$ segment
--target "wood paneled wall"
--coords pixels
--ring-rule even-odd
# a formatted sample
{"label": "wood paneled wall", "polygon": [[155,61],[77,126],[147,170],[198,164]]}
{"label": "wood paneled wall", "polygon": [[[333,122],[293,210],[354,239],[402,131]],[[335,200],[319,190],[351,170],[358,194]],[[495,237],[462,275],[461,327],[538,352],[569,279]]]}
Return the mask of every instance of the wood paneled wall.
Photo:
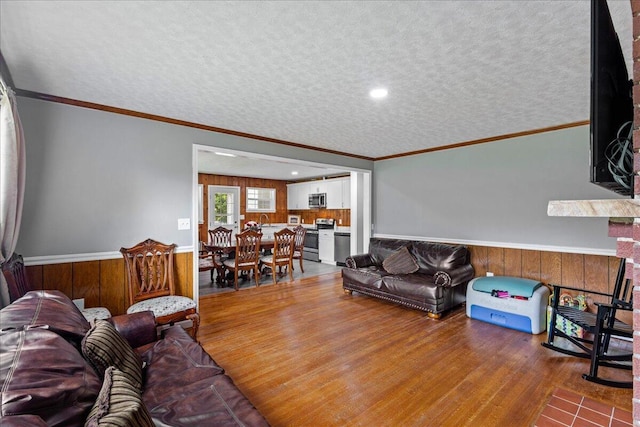
{"label": "wood paneled wall", "polygon": [[620,259],[614,256],[592,255],[506,248],[477,246],[469,246],[471,254],[471,262],[474,267],[476,276],[484,276],[488,272],[492,272],[496,275],[511,276],[537,280],[549,285],[560,284],[577,288],[594,290],[604,292],[611,292],[614,285],[619,265]]}
{"label": "wood paneled wall", "polygon": [[[612,256],[592,255],[479,246],[469,246],[476,276],[484,276],[489,271],[497,275],[504,275],[538,280],[546,284],[561,284],[578,288],[609,292],[613,289],[620,259]],[[31,266],[27,267],[28,278],[33,286],[38,289],[59,289],[72,298],[85,298],[85,307],[103,306],[108,308],[113,315],[124,314],[128,305],[128,294],[123,259],[102,260]],[[192,253],[177,253],[174,260],[176,273],[176,294],[193,297]]]}
{"label": "wood paneled wall", "polygon": [[[477,277],[486,275],[488,270],[497,276],[510,276],[536,280],[548,285],[562,285],[580,289],[609,293],[613,292],[620,265],[620,259],[614,256],[578,254],[507,248],[500,248],[481,246],[468,246],[471,253],[471,261]],[[608,302],[607,298],[585,292],[589,312],[597,310],[592,302]],[[631,312],[618,312],[618,319],[630,323],[634,320]]]}
{"label": "wood paneled wall", "polygon": [[252,221],[259,222],[260,213],[246,213],[246,187],[269,188],[276,188],[276,213],[268,213],[271,223],[287,223],[287,182],[278,180],[241,177],[219,175],[205,174],[198,174],[198,175],[198,183],[203,185],[204,189],[203,202],[203,213],[204,223],[199,225],[199,240],[208,242],[208,185],[235,186],[240,188],[240,213],[245,215],[245,219],[240,224],[241,228],[245,222]]}
{"label": "wood paneled wall", "polygon": [[[487,272],[493,272],[496,276],[500,275],[518,277],[537,280],[547,285],[554,285],[558,284],[575,288],[609,293],[613,291],[619,267],[620,259],[614,256],[594,255],[494,247],[474,246],[469,246],[471,254],[471,261],[474,268],[476,277],[485,276]],[[607,302],[607,299],[597,295],[590,295],[586,292],[589,311],[596,311],[593,302]],[[618,318],[626,322],[632,322],[632,312],[619,313]]]}
{"label": "wood paneled wall", "polygon": [[[338,224],[342,226],[350,226],[350,209],[321,209],[288,211],[287,206],[287,181],[267,179],[206,174],[199,173],[198,176],[198,183],[203,185],[204,189],[203,198],[203,217],[206,221],[202,224],[199,224],[199,241],[208,241],[208,226],[207,222],[208,214],[208,186],[212,185],[231,186],[240,187],[240,212],[245,215],[245,219],[241,221],[240,228],[246,221],[254,221],[259,222],[260,217],[260,213],[246,213],[246,187],[269,188],[276,188],[276,213],[268,213],[270,223],[287,223],[287,214],[300,215],[305,224],[313,224],[316,218],[335,218]],[[342,224],[338,223],[342,219]]]}
{"label": "wood paneled wall", "polygon": [[[114,259],[30,266],[25,268],[31,285],[36,289],[56,289],[63,292],[72,299],[85,298],[85,307],[95,307],[100,306],[108,308],[112,315],[124,314],[129,304],[124,259]],[[192,253],[176,253],[174,260],[176,295],[193,297]]]}

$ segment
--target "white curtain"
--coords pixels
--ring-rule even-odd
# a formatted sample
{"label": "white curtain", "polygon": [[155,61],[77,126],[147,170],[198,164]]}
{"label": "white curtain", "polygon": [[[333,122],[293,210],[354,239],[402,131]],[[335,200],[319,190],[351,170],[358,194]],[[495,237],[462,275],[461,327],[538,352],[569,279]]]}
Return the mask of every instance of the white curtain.
{"label": "white curtain", "polygon": [[[16,105],[15,94],[0,76],[0,239],[0,265],[13,254],[18,238],[22,213],[25,182],[25,170],[26,166],[24,136]],[[0,306],[4,308],[9,302],[9,298],[7,285],[2,274],[0,274]]]}

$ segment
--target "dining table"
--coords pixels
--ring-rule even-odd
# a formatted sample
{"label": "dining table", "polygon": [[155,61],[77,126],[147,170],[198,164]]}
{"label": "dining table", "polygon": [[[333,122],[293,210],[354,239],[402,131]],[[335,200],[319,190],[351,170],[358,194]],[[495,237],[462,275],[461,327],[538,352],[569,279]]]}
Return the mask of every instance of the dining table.
{"label": "dining table", "polygon": [[[229,259],[233,259],[235,254],[236,246],[235,244],[227,245],[218,245],[204,244],[204,249],[208,252],[215,253],[219,253],[228,255]],[[274,249],[275,243],[275,239],[262,239],[260,243],[260,251],[270,251]],[[215,267],[218,273],[216,282],[222,281],[227,282],[234,276],[224,275],[225,268],[221,266],[222,267]]]}
{"label": "dining table", "polygon": [[[227,245],[212,245],[205,243],[204,246],[205,250],[209,252],[220,252],[226,254],[230,254],[235,252],[236,246],[235,244]],[[273,250],[275,243],[275,239],[262,239],[260,243],[260,250]]]}

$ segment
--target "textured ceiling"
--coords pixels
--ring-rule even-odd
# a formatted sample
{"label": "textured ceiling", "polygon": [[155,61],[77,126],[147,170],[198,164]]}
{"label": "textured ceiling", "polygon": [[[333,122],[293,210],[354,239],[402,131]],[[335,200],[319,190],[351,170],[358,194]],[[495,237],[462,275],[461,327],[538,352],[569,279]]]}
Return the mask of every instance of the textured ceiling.
{"label": "textured ceiling", "polygon": [[[589,116],[590,1],[525,1],[298,2],[46,1],[1,1],[0,6],[0,48],[19,89],[122,108],[366,157],[375,158],[586,120]],[[630,61],[632,16],[629,1],[609,1],[626,56]],[[367,92],[375,86],[388,87],[388,99],[372,101]]]}
{"label": "textured ceiling", "polygon": [[[333,167],[291,159],[279,158],[251,153],[227,150],[205,151],[198,151],[198,173],[235,176],[239,174],[255,178],[262,178],[289,181],[303,181],[318,178],[324,178],[348,175],[350,171],[346,169],[337,169]],[[235,157],[220,156],[219,151],[225,153],[234,153]]]}

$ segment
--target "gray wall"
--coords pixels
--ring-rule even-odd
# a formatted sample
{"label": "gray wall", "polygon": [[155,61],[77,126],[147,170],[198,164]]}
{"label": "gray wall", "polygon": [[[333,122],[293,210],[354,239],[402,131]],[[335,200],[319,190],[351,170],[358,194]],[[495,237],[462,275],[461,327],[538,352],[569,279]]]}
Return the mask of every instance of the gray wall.
{"label": "gray wall", "polygon": [[591,249],[606,252],[615,248],[615,239],[607,237],[607,218],[570,218],[548,217],[546,213],[548,200],[602,199],[619,198],[615,193],[603,189],[589,182],[589,126],[582,126],[557,131],[413,156],[376,162],[374,168],[374,234],[382,234],[503,243],[507,246],[525,247],[532,245]]}
{"label": "gray wall", "polygon": [[506,246],[541,245],[605,251],[615,249],[615,240],[607,236],[607,219],[547,217],[546,212],[548,200],[615,198],[615,194],[589,183],[589,131],[587,126],[431,153],[371,163],[366,161],[94,110],[19,97],[18,104],[27,142],[27,183],[24,214],[17,251],[28,257],[115,251],[149,237],[183,246],[192,246],[191,231],[177,231],[177,218],[191,217],[192,144],[208,145],[363,169],[374,167],[373,220],[376,234],[502,243]]}
{"label": "gray wall", "polygon": [[192,246],[192,230],[177,231],[177,218],[192,218],[192,144],[207,145],[356,168],[372,169],[372,162],[259,141],[95,110],[19,97],[18,107],[25,133],[27,152],[27,178],[24,210],[17,251],[27,257],[118,251],[121,246],[130,246],[149,237],[183,246]]}

